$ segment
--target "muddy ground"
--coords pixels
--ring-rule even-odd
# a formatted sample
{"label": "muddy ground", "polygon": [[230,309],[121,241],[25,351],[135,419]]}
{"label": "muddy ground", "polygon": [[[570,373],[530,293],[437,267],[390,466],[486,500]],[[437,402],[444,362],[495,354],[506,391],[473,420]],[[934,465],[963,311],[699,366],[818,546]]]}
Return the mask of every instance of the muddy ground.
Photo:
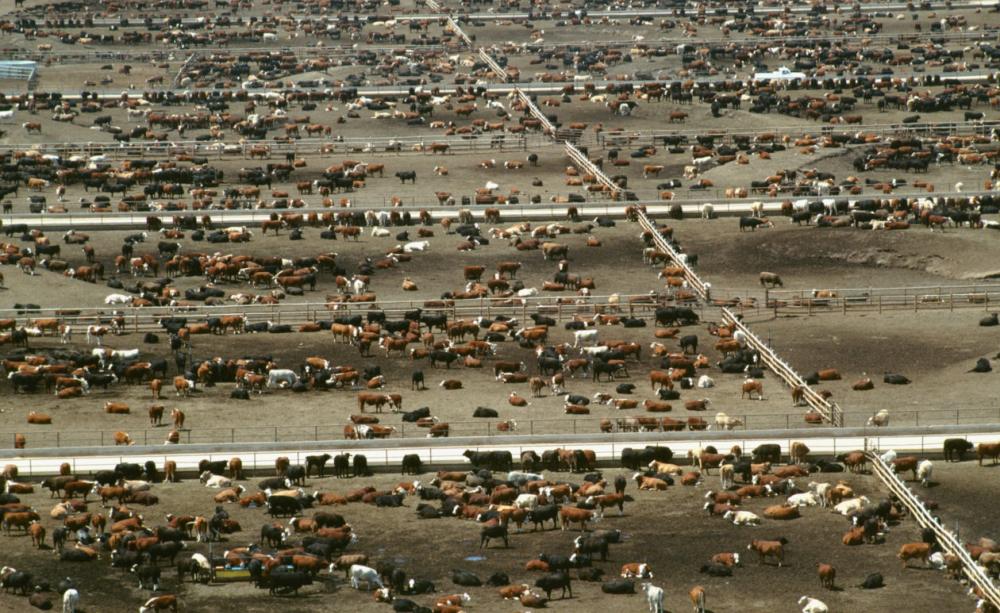
{"label": "muddy ground", "polygon": [[[632,484],[627,491],[636,500],[626,504],[624,517],[609,513],[597,527],[622,530],[624,543],[612,546],[609,561],[594,563],[613,577],[626,562],[646,562],[652,566],[655,584],[664,586],[668,611],[688,611],[687,590],[696,583],[706,587],[708,609],[719,612],[745,609],[791,611],[800,595],[807,594],[824,600],[834,610],[888,610],[903,597],[914,613],[972,610],[964,587],[929,569],[901,569],[895,554],[901,543],[919,540],[919,529],[911,519],[890,527],[883,544],[848,548],[839,541],[849,522],[821,508],[804,508],[802,518],[783,523],[767,520],[758,528],[738,528],[719,518],[710,518],[701,511],[705,492],[718,486],[716,474],[697,487],[674,486],[665,492],[638,492]],[[457,519],[415,520],[416,499],[410,497],[400,509],[375,509],[356,503],[323,511],[341,512],[361,539],[347,551],[368,554],[372,560],[391,560],[413,577],[433,580],[440,594],[468,591],[472,596],[470,610],[519,611],[518,604],[499,600],[495,588],[460,589],[449,580],[451,569],[468,569],[484,579],[496,571],[506,572],[513,583],[533,583],[539,574],[522,570],[526,561],[543,552],[569,554],[578,530],[513,533],[509,550],[492,543],[485,551],[478,550],[478,531],[474,523]],[[246,584],[178,585],[173,571],[164,569],[163,592],[179,594],[184,611],[217,611],[219,600],[248,611],[269,611],[278,606],[288,611],[309,611],[336,603],[335,607],[363,611],[386,611],[386,605],[374,603],[369,595],[354,592],[341,576],[323,574],[297,597],[272,598]],[[107,553],[97,562],[73,565],[51,562],[52,551],[34,551],[27,536],[4,537],[3,564],[30,571],[53,582],[68,575],[81,584],[81,606],[87,611],[133,611],[150,593],[138,589],[135,578],[108,568]],[[927,494],[940,502],[943,517],[962,510],[962,495],[975,491],[984,509],[994,505],[996,488],[982,487],[982,475],[996,472],[965,464],[942,471],[941,483]],[[761,565],[749,554],[731,578],[710,578],[697,571],[713,554],[728,551],[745,552],[750,539],[787,537],[786,566]],[[164,513],[204,514],[213,511],[210,491],[191,481],[154,487],[161,504],[141,509],[146,526],[164,525]],[[602,611],[610,604],[630,611],[646,610],[644,598],[637,596],[608,596],[601,593],[598,584],[573,581],[573,598],[549,603],[551,610]],[[214,552],[254,542],[260,525],[267,522],[262,511],[225,505],[244,530],[211,547]],[[396,474],[340,481],[331,478],[310,480],[307,489],[344,493],[368,483],[386,489],[400,481]],[[820,562],[833,564],[838,571],[836,591],[820,590],[814,567]],[[870,476],[851,476],[846,479],[860,493],[875,499],[884,496]],[[51,503],[46,493],[24,496],[44,514],[43,522],[50,532],[57,525],[46,515]],[[882,572],[887,587],[876,591],[863,591],[856,586],[871,572]],[[969,540],[992,534],[993,524],[983,521],[962,530]],[[10,611],[29,610],[21,597],[0,595],[0,606]],[[758,513],[777,500],[750,500],[743,508]],[[188,543],[188,552],[209,550],[204,544]],[[433,605],[433,596],[414,596],[417,603]],[[547,477],[577,481],[580,477],[562,473]],[[90,511],[100,511],[99,503],[90,503]],[[245,484],[253,492],[257,478]],[[607,469],[606,476],[614,476],[619,470]]]}

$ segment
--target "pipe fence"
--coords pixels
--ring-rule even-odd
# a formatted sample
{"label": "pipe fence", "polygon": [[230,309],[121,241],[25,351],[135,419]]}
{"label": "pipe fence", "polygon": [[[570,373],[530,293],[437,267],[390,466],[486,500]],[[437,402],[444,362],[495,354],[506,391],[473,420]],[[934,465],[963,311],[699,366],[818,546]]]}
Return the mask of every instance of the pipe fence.
{"label": "pipe fence", "polygon": [[879,288],[846,288],[815,290],[782,290],[764,289],[763,305],[768,309],[773,309],[775,314],[816,314],[833,313],[864,312],[940,310],[973,309],[987,310],[1000,304],[1000,284],[968,284],[948,286],[922,286]]}
{"label": "pipe fence", "polygon": [[883,461],[877,451],[867,451],[866,454],[874,474],[883,484],[907,509],[921,527],[932,530],[938,543],[946,552],[955,556],[961,561],[962,572],[969,581],[982,592],[984,599],[993,604],[994,607],[1000,607],[1000,591],[985,569],[974,560],[954,533],[943,527],[922,502],[888,464]]}
{"label": "pipe fence", "polygon": [[573,297],[539,296],[492,298],[486,297],[448,302],[439,300],[383,301],[353,302],[331,300],[327,302],[285,302],[277,304],[238,304],[215,306],[201,304],[193,305],[133,307],[121,304],[109,304],[102,307],[71,307],[31,309],[0,309],[0,319],[22,320],[30,327],[35,320],[56,318],[63,324],[81,326],[98,322],[108,324],[116,314],[124,318],[125,331],[135,333],[162,330],[159,319],[183,316],[193,323],[207,318],[244,315],[248,324],[266,322],[295,325],[366,315],[374,311],[382,311],[389,319],[397,319],[418,308],[428,312],[446,313],[452,321],[482,317],[490,318],[501,314],[527,321],[530,314],[538,313],[554,318],[559,322],[576,318],[591,319],[598,314],[620,314],[632,316],[650,316],[656,308],[669,303],[668,295],[651,296],[647,294],[614,294],[606,296]]}
{"label": "pipe fence", "polygon": [[299,138],[258,140],[241,142],[205,141],[154,141],[138,143],[107,143],[85,142],[21,144],[0,144],[0,154],[29,151],[66,157],[77,155],[90,156],[104,156],[115,159],[167,158],[181,156],[205,157],[211,160],[238,159],[256,160],[268,162],[277,155],[283,161],[287,153],[297,157],[328,156],[335,154],[363,154],[378,155],[427,154],[432,144],[449,145],[445,156],[457,153],[511,149],[524,150],[530,147],[545,147],[552,143],[538,134],[485,133],[460,136],[428,135],[424,137],[414,136],[380,136],[337,138]]}
{"label": "pipe fence", "polygon": [[785,382],[793,390],[801,390],[803,400],[825,420],[835,426],[844,427],[844,417],[842,409],[835,403],[824,398],[810,386],[805,381],[788,363],[783,360],[765,343],[758,337],[727,308],[723,307],[722,312],[724,322],[745,334],[748,345],[752,346],[758,353],[762,362]]}
{"label": "pipe fence", "polygon": [[[447,420],[448,438],[474,436],[501,441],[523,436],[678,432],[735,433],[785,429],[790,430],[803,427],[831,433],[830,425],[805,425],[800,415],[789,413],[746,413],[728,412],[728,417],[740,419],[743,424],[729,431],[720,430],[708,414],[703,424],[689,425],[686,418],[699,415],[689,413],[673,417],[639,412],[633,415],[617,411],[614,416],[581,418],[515,418],[511,420],[484,419],[472,420]],[[297,426],[256,424],[252,426],[223,428],[203,428],[179,431],[180,445],[230,443],[281,443],[285,442],[350,440],[345,435],[345,427],[353,425],[345,417],[345,422]],[[952,409],[892,410],[892,426],[905,428],[945,426],[982,426],[1000,422],[1000,408],[961,407]],[[114,433],[123,429],[101,430],[47,431],[41,427],[27,431],[0,431],[0,447],[13,446],[16,433],[24,434],[32,448],[99,447],[114,446]],[[398,420],[400,415],[389,413],[367,413],[380,419],[383,426],[392,426],[395,430],[383,440],[430,439],[429,428]],[[171,427],[127,429],[136,445],[164,445]],[[847,417],[844,427],[860,429],[867,436],[879,436],[887,429],[867,425],[866,418],[873,413],[858,412]],[[355,400],[350,394],[361,389],[329,392],[345,405]],[[269,392],[269,395],[288,395],[292,392]]]}

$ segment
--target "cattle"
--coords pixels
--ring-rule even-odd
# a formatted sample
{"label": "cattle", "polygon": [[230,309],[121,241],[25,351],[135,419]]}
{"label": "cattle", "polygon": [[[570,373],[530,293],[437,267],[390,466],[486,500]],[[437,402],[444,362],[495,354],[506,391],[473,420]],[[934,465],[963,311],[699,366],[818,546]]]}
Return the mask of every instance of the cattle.
{"label": "cattle", "polygon": [[760,564],[763,564],[768,557],[774,557],[779,567],[783,566],[784,558],[784,545],[788,542],[784,539],[774,540],[775,541],[753,539],[747,547],[748,551],[755,551],[758,555]]}
{"label": "cattle", "polygon": [[601,589],[603,593],[612,594],[635,594],[635,586],[634,582],[626,579],[615,579],[603,583]]}
{"label": "cattle", "polygon": [[480,587],[482,584],[482,580],[477,576],[475,574],[468,571],[460,570],[453,570],[451,576],[452,582],[463,587]]}
{"label": "cattle", "polygon": [[737,510],[735,511],[727,511],[723,517],[728,520],[732,521],[734,525],[742,526],[745,525],[759,525],[761,519],[755,514],[748,511]]}
{"label": "cattle", "polygon": [[816,566],[821,585],[822,588],[833,590],[835,587],[836,569],[831,565],[823,563],[817,563]]}
{"label": "cattle", "polygon": [[802,613],[829,613],[829,610],[826,604],[817,599],[806,596],[801,596],[797,603],[802,607]]}
{"label": "cattle", "polygon": [[978,465],[982,466],[984,457],[992,459],[992,464],[996,465],[1000,456],[1000,443],[981,443],[977,445],[976,450]]}
{"label": "cattle", "polygon": [[546,594],[546,598],[551,599],[551,592],[556,589],[561,589],[561,598],[565,598],[567,591],[572,599],[572,590],[570,576],[565,572],[555,572],[540,578],[535,582],[535,586],[543,590]]}
{"label": "cattle", "polygon": [[156,611],[160,611],[167,610],[176,613],[178,609],[178,603],[176,595],[161,595],[147,600],[139,609],[139,613],[150,613]]}
{"label": "cattle", "polygon": [[695,613],[705,613],[706,611],[705,605],[706,601],[706,590],[701,586],[695,586],[688,591],[689,598],[694,608]]}

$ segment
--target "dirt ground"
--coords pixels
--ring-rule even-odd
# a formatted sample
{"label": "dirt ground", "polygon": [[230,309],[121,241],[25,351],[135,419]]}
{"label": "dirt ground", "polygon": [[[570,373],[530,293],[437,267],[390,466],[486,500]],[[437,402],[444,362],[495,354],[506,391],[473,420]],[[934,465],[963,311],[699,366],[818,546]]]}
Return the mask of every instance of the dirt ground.
{"label": "dirt ground", "polygon": [[[632,484],[627,491],[636,500],[626,504],[624,517],[610,512],[597,528],[622,530],[623,544],[612,546],[609,562],[594,562],[610,577],[626,562],[647,562],[653,570],[655,584],[664,586],[668,611],[688,611],[687,590],[696,583],[706,587],[708,608],[716,612],[752,609],[791,611],[802,593],[822,599],[834,610],[887,610],[904,597],[914,613],[972,610],[964,587],[929,569],[901,569],[895,554],[901,543],[919,540],[919,529],[910,519],[889,528],[884,544],[847,548],[839,540],[849,524],[842,517],[819,508],[803,508],[803,518],[780,524],[766,519],[759,528],[738,528],[719,518],[710,518],[701,510],[705,492],[718,486],[716,474],[697,487],[674,486],[665,492],[638,492]],[[472,610],[515,611],[516,603],[500,601],[494,588],[458,588],[449,579],[451,569],[468,569],[484,579],[494,572],[506,572],[513,583],[534,583],[538,573],[523,571],[524,563],[542,553],[569,555],[577,530],[513,533],[509,550],[494,543],[480,552],[475,524],[458,519],[414,520],[417,499],[410,497],[400,509],[369,509],[356,502],[345,507],[316,509],[341,513],[361,539],[347,551],[368,554],[372,560],[391,560],[413,577],[433,580],[440,594],[468,591]],[[341,575],[328,576],[325,572],[299,596],[274,599],[245,584],[209,585],[177,584],[173,570],[163,570],[162,592],[179,594],[184,611],[215,611],[220,599],[245,611],[270,611],[276,606],[288,611],[311,611],[334,602],[357,611],[384,611],[388,608],[351,589]],[[81,585],[81,605],[85,611],[133,611],[150,593],[138,589],[135,578],[109,569],[107,559],[76,565],[50,562],[51,552],[32,550],[28,537],[4,537],[3,563],[51,580],[70,575]],[[214,492],[191,481],[154,487],[161,504],[141,509],[146,526],[164,525],[164,513],[210,514]],[[966,465],[949,469],[931,495],[939,499],[944,517],[960,504],[959,492],[975,490],[986,508],[995,502],[996,488],[982,488],[982,470]],[[553,610],[601,611],[611,604],[629,610],[646,610],[642,596],[608,596],[601,593],[598,584],[573,581],[573,598],[548,603]],[[244,529],[211,549],[218,555],[221,550],[255,542],[259,524],[266,523],[263,511],[226,505],[227,511]],[[761,565],[745,549],[752,538],[787,538],[786,566]],[[333,479],[311,480],[307,489],[344,493],[366,484],[387,489],[400,481],[397,476],[385,475],[342,482]],[[738,551],[744,559],[731,578],[710,578],[697,571],[715,552]],[[831,563],[838,571],[835,591],[820,590],[814,571],[817,562]],[[885,497],[870,476],[847,477],[857,492],[874,500]],[[55,524],[46,514],[51,502],[45,493],[23,497],[41,511],[50,533]],[[871,572],[882,572],[887,586],[874,592],[858,589],[858,584]],[[2,595],[0,605],[11,612],[28,611],[24,598]],[[751,500],[743,507],[758,514],[775,499]],[[190,542],[184,554],[209,551],[206,545]],[[432,606],[434,596],[414,596],[416,602]],[[550,478],[578,481],[579,476],[552,474]],[[609,468],[604,474],[610,478],[619,471]],[[944,498],[945,491],[956,490],[953,498]],[[100,511],[99,503],[91,503],[91,512]],[[433,475],[420,475],[420,481],[427,482]],[[983,524],[987,534],[995,526]],[[255,478],[246,485],[254,490]]]}
{"label": "dirt ground", "polygon": [[[992,357],[998,349],[989,334],[977,334],[980,309],[842,315],[838,314],[775,318],[769,310],[744,312],[753,329],[804,375],[823,368],[839,368],[844,380],[821,384],[846,411],[848,425],[861,425],[874,411],[889,407],[895,425],[991,422],[998,418],[993,374],[968,373],[978,357]],[[738,233],[733,219],[712,221],[688,220],[674,224],[681,243],[700,256],[699,271],[722,293],[740,295],[763,268],[781,273],[789,288],[856,286],[944,285],[961,282],[944,274],[960,274],[970,249],[990,253],[989,231],[956,230],[943,235],[916,229],[908,233],[877,233],[848,230],[823,230],[788,225],[753,233]],[[524,361],[530,375],[538,373],[533,354],[511,342],[499,343],[496,357],[485,360],[483,369],[446,369],[375,352],[372,358],[361,358],[354,347],[334,343],[324,334],[194,336],[194,359],[269,354],[283,367],[298,368],[305,357],[316,355],[359,368],[378,365],[387,379],[386,391],[404,394],[404,411],[428,405],[437,417],[450,423],[453,435],[497,433],[491,420],[471,420],[472,411],[480,405],[498,409],[500,420],[515,419],[522,433],[595,432],[600,418],[626,418],[642,413],[641,400],[656,397],[647,386],[647,372],[660,364],[649,352],[654,328],[601,327],[598,339],[635,341],[643,345],[640,361],[629,360],[629,381],[637,386],[634,397],[641,408],[625,411],[592,403],[590,416],[564,415],[562,398],[547,391],[525,408],[510,407],[506,398],[512,391],[528,398],[527,385],[498,383],[492,375],[492,360]],[[348,416],[357,411],[354,391],[298,394],[289,405],[289,392],[272,391],[247,403],[227,399],[232,383],[199,390],[190,398],[167,398],[189,414],[182,441],[199,442],[340,438]],[[1,417],[0,437],[24,431],[32,445],[103,444],[115,430],[127,430],[137,441],[158,443],[167,431],[149,427],[145,407],[153,401],[147,388],[120,385],[66,402],[41,393]],[[594,229],[604,246],[584,248],[582,235],[565,235],[560,239],[570,245],[571,270],[594,277],[598,293],[641,293],[661,286],[650,267],[643,270],[635,226],[621,222],[614,228]],[[715,388],[683,391],[670,416],[686,419],[685,399],[710,399],[709,419],[719,411],[740,417],[752,428],[797,425],[802,409],[792,407],[783,384],[770,377],[765,380],[766,401],[740,399],[741,377],[708,370]],[[412,262],[374,275],[371,288],[387,299],[407,299],[398,287],[404,275],[413,278],[426,297],[462,287],[450,247],[455,236],[431,238],[435,247]],[[79,303],[99,304],[109,289],[44,272],[40,276],[8,275],[8,304],[29,296],[44,306],[69,306],[64,297],[73,294]],[[894,259],[882,267],[840,255],[853,249],[896,249],[902,262],[913,260],[929,244],[938,257],[932,270],[901,268]],[[367,237],[357,244],[337,240],[338,258],[350,272],[365,255],[378,255],[392,240]],[[555,272],[555,265],[530,252],[519,254],[525,286],[537,286]],[[304,249],[282,237],[258,237],[244,248],[290,257],[320,249]],[[107,339],[108,346],[123,349],[140,347],[145,358],[166,357],[173,377],[173,361],[165,345],[143,345],[137,333]],[[497,261],[516,256],[511,248],[496,242],[463,256],[463,264],[480,263],[491,270]],[[613,390],[609,384],[569,377],[566,392],[586,395]],[[699,337],[701,350],[713,363],[720,358],[702,325],[684,330]],[[121,235],[116,233],[93,233],[99,256],[113,250]],[[106,400],[123,400],[132,406],[131,416],[108,416],[101,411]],[[32,410],[50,412],[53,426],[25,426],[25,415]],[[883,371],[902,372],[914,382],[907,387],[882,385]],[[411,371],[423,369],[430,389],[418,393],[408,388]],[[424,434],[387,413],[379,418],[408,436]],[[332,290],[331,278],[323,274],[318,289],[298,300],[317,300]],[[854,392],[850,385],[866,373],[876,381],[875,391]],[[437,385],[445,378],[462,378],[466,390],[450,393]],[[965,391],[959,399],[940,383],[942,370]],[[552,331],[550,343],[574,342],[561,325]],[[58,348],[57,339],[34,339],[33,348]],[[182,289],[199,285],[201,280],[179,278],[175,284]],[[89,352],[80,328],[72,346]],[[824,257],[815,256],[816,241],[828,242]],[[718,319],[718,313],[704,308],[703,319]],[[72,250],[67,256],[74,265],[82,258]],[[565,319],[574,312],[571,305],[562,312]],[[675,351],[676,340],[664,344]],[[720,230],[728,239],[717,241]]]}

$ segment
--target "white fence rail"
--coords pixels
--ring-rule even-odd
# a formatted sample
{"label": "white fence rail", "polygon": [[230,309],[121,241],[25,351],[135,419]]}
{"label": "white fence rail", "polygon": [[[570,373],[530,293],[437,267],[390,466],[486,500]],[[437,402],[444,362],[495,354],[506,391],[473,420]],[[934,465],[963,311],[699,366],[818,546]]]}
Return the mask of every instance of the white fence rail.
{"label": "white fence rail", "polygon": [[931,514],[926,507],[912,492],[892,469],[877,453],[870,451],[866,454],[874,473],[890,492],[899,499],[922,528],[933,530],[939,545],[947,552],[957,557],[961,562],[963,572],[967,579],[982,592],[984,598],[996,607],[1000,607],[1000,591],[982,566],[976,563],[954,533],[944,528]]}
{"label": "white fence rail", "polygon": [[684,272],[684,278],[687,282],[689,287],[695,290],[703,301],[709,301],[711,297],[711,286],[700,278],[685,260],[660,234],[656,226],[642,209],[637,209],[638,220],[642,228],[653,235],[653,242],[658,250],[667,254],[673,265],[681,267]]}

